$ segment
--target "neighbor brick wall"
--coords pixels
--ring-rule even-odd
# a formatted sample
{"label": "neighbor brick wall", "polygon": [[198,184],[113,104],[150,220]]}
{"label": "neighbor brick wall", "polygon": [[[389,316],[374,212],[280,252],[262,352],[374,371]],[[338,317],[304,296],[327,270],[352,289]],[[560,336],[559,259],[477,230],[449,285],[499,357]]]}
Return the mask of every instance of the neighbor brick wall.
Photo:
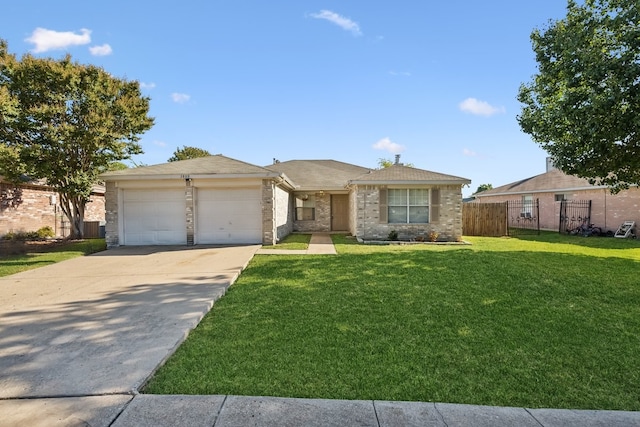
{"label": "neighbor brick wall", "polygon": [[[540,203],[540,229],[557,231],[559,227],[559,220],[560,202],[555,201],[555,194],[564,194],[567,200],[592,200],[591,222],[604,230],[615,231],[624,221],[631,220],[640,226],[640,189],[633,187],[628,190],[624,190],[615,195],[611,194],[607,188],[598,188],[583,190],[564,191],[560,190],[554,192],[536,193],[532,195],[534,199],[538,198]],[[503,195],[501,196],[487,196],[476,199],[473,203],[489,203],[504,202],[510,200],[521,200],[523,195]]]}
{"label": "neighbor brick wall", "polygon": [[[59,223],[59,219],[62,214],[60,209],[50,203],[52,196],[57,194],[45,188],[33,186],[23,186],[17,187],[11,184],[5,183],[0,183],[0,236],[10,232],[26,232],[35,231],[43,227],[48,226],[55,230],[59,231],[60,227]],[[56,224],[56,218],[58,218],[58,224]]]}
{"label": "neighbor brick wall", "polygon": [[[456,241],[462,238],[462,195],[460,186],[453,185],[449,186],[431,186],[430,189],[440,189],[440,213],[439,218],[430,218],[431,222],[427,224],[413,224],[381,223],[379,207],[379,186],[359,186],[356,191],[357,215],[356,236],[365,240],[385,240],[393,229],[397,231],[400,239],[410,239],[419,236],[426,236],[433,231],[439,234],[438,240]],[[430,210],[430,216],[434,213],[433,206]]]}

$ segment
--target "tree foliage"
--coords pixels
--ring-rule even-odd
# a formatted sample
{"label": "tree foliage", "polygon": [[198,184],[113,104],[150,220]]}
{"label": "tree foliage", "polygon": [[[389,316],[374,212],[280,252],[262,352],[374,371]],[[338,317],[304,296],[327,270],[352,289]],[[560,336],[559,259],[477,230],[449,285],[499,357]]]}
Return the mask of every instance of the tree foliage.
{"label": "tree foliage", "polygon": [[[378,161],[378,168],[381,169],[387,168],[393,166],[395,163],[395,161],[390,159],[383,158],[379,158]],[[410,167],[414,167],[414,164],[410,163],[405,164],[401,163],[403,166]]]}
{"label": "tree foliage", "polygon": [[479,185],[477,189],[474,194],[493,189],[493,188],[492,184],[488,183],[489,184],[483,184]]}
{"label": "tree foliage", "polygon": [[8,53],[7,43],[0,39],[0,155],[0,173],[9,179],[16,181],[24,174],[34,179],[43,179],[60,194],[60,207],[71,223],[71,237],[82,237],[85,206],[89,199],[92,188],[98,181],[98,174],[112,167],[115,163],[142,152],[139,135],[152,127],[153,119],[148,116],[150,98],[142,97],[138,82],[115,78],[101,68],[72,62],[70,55],[58,60],[37,58],[27,54],[20,59]]}
{"label": "tree foliage", "polygon": [[195,147],[182,145],[184,146],[181,148],[177,148],[173,155],[168,160],[168,162],[173,162],[177,161],[197,158],[211,156],[211,155],[207,150]]}
{"label": "tree foliage", "polygon": [[538,72],[530,83],[521,85],[517,99],[524,104],[518,120],[523,131],[530,134],[535,142],[552,155],[555,164],[566,173],[589,179],[593,183],[609,184],[614,192],[634,184],[640,184],[640,26],[640,6],[637,0],[585,0],[583,6],[569,0],[566,18],[550,23],[547,29],[533,31],[531,38],[538,65]]}

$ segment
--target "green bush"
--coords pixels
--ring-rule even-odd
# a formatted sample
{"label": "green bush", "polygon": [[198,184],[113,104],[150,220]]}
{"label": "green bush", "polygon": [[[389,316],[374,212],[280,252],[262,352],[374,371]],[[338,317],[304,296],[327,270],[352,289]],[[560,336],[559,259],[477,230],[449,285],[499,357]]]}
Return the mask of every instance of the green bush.
{"label": "green bush", "polygon": [[43,226],[39,230],[30,232],[22,231],[17,232],[11,231],[5,234],[2,238],[3,240],[12,241],[22,241],[39,240],[43,240],[55,237],[55,234],[53,230],[50,226]]}
{"label": "green bush", "polygon": [[40,239],[44,239],[51,238],[55,237],[55,233],[53,229],[49,226],[44,226],[39,229],[36,233],[38,238]]}

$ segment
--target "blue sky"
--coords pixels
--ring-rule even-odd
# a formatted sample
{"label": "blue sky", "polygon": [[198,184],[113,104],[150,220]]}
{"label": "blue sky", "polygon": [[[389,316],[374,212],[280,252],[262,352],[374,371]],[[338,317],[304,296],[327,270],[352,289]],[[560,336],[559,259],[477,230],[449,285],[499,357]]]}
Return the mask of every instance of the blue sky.
{"label": "blue sky", "polygon": [[135,157],[137,163],[151,164],[164,163],[179,146],[195,146],[264,167],[274,159],[333,159],[375,168],[380,158],[392,159],[399,152],[403,161],[424,169],[466,177],[473,183],[462,192],[469,196],[480,184],[491,183],[494,187],[544,172],[546,153],[520,131],[516,118],[521,108],[516,98],[519,85],[530,80],[537,68],[529,37],[532,30],[566,14],[566,0],[540,0],[533,2],[506,0],[432,2],[423,0],[281,1],[216,0],[157,3],[115,0],[107,2],[26,0],[4,4],[0,37],[8,41],[10,53],[59,58],[69,52],[77,62],[99,65],[115,76],[141,82],[144,94],[150,97],[155,126],[141,138],[145,154]]}

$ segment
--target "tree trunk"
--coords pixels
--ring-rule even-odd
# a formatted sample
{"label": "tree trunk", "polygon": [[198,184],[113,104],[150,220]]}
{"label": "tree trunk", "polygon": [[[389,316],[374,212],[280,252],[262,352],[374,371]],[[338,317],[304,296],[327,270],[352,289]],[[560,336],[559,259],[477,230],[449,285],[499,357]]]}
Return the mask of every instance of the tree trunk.
{"label": "tree trunk", "polygon": [[86,200],[80,196],[68,196],[60,193],[61,203],[61,207],[70,224],[70,234],[69,238],[74,239],[83,239],[84,235],[84,215]]}

